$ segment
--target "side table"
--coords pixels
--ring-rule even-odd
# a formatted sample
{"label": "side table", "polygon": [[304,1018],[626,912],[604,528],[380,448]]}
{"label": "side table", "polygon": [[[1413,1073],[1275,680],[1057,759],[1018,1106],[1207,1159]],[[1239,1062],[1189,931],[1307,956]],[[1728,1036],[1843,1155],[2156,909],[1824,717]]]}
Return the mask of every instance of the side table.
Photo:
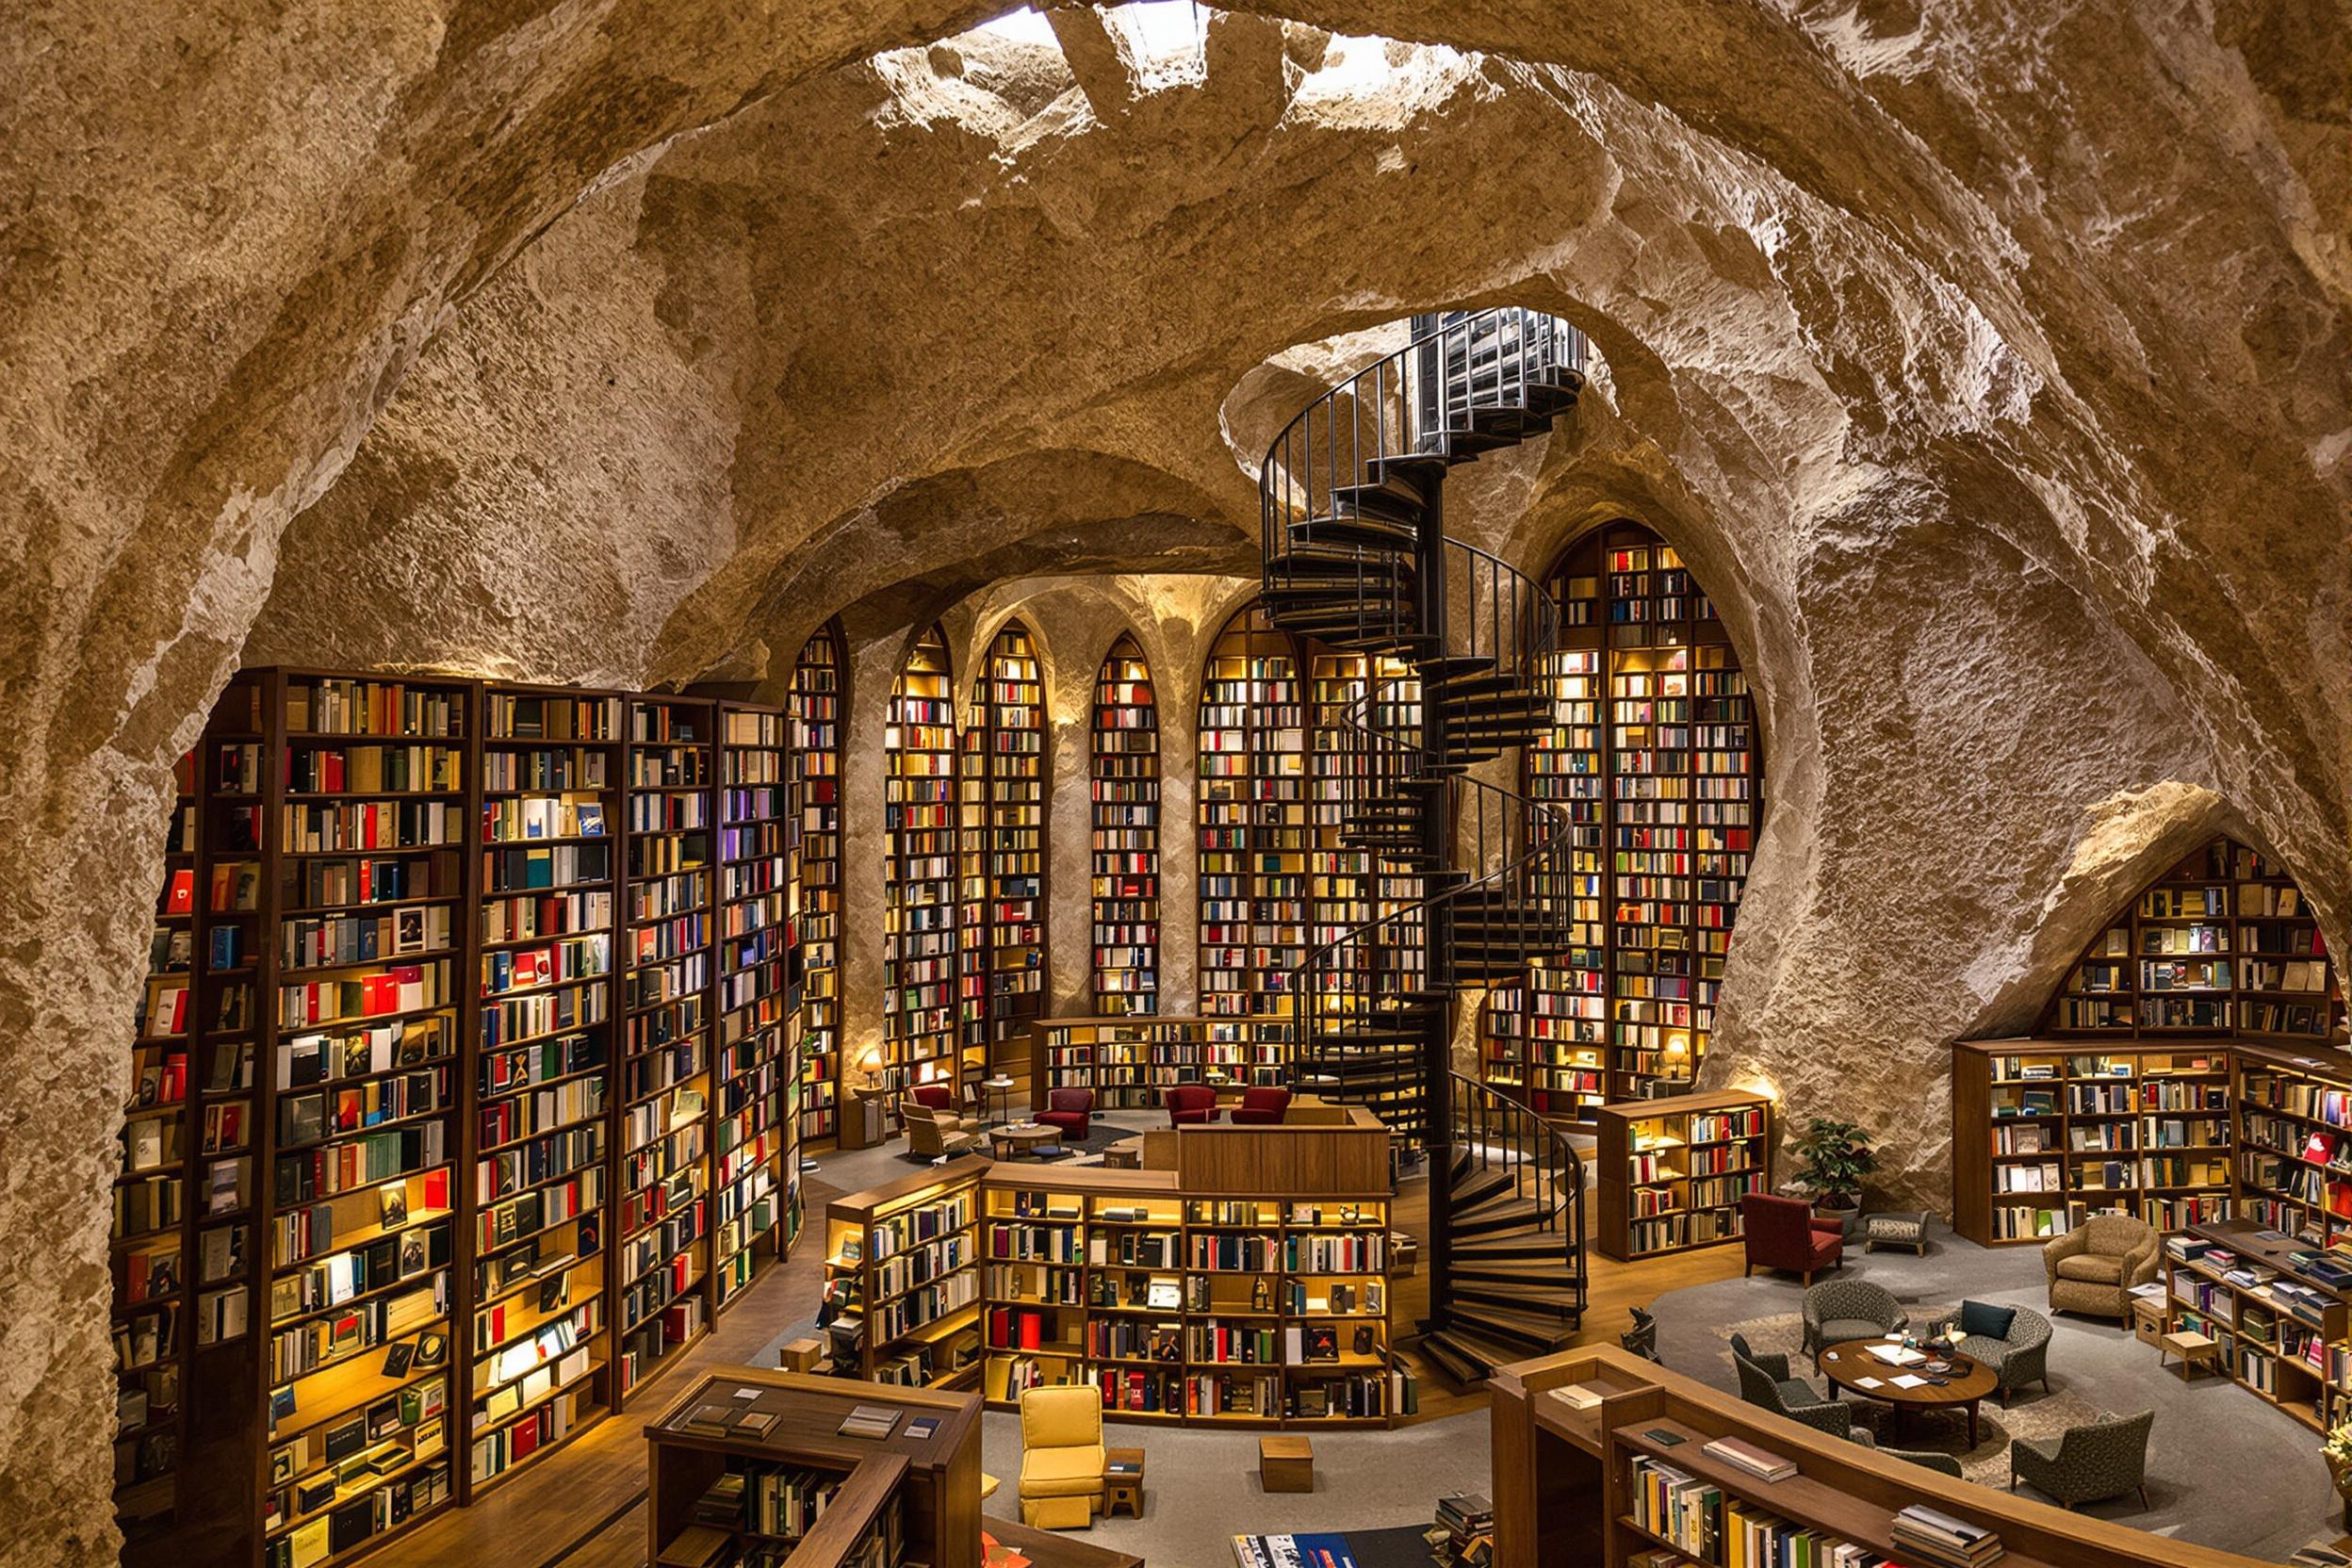
{"label": "side table", "polygon": [[1102,1512],[1106,1519],[1123,1508],[1131,1516],[1140,1518],[1144,1503],[1144,1477],[1146,1455],[1141,1448],[1106,1448]]}

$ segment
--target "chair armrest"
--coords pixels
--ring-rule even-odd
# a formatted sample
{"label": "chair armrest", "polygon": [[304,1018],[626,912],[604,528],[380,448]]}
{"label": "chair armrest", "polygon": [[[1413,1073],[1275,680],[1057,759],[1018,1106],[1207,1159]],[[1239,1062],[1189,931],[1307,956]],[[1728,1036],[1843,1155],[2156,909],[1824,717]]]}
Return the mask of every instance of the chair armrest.
{"label": "chair armrest", "polygon": [[1756,1353],[1749,1357],[1750,1364],[1763,1371],[1776,1382],[1790,1379],[1789,1357],[1782,1353]]}
{"label": "chair armrest", "polygon": [[2065,1259],[2084,1251],[2088,1244],[2087,1236],[2082,1231],[2075,1231],[2055,1238],[2044,1246],[2043,1252],[2047,1277],[2052,1282],[2058,1279],[2058,1265]]}
{"label": "chair armrest", "polygon": [[1840,1401],[1826,1401],[1821,1404],[1793,1409],[1788,1413],[1793,1419],[1828,1434],[1843,1438],[1849,1436],[1854,1423],[1854,1408]]}

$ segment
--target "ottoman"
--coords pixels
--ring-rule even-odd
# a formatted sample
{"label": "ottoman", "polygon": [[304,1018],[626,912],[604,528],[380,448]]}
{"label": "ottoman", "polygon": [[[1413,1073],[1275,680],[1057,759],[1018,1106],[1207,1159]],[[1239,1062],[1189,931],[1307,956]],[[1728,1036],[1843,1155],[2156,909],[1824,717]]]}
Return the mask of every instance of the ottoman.
{"label": "ottoman", "polygon": [[1863,1221],[1866,1250],[1873,1251],[1882,1247],[1903,1247],[1923,1256],[1928,1247],[1927,1232],[1928,1217],[1924,1212],[1886,1212],[1870,1215]]}

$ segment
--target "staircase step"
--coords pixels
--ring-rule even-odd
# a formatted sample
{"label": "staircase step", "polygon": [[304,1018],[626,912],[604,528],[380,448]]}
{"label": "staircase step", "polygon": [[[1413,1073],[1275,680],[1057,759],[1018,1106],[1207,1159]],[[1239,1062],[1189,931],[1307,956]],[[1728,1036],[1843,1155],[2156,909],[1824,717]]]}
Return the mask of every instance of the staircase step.
{"label": "staircase step", "polygon": [[1471,1303],[1456,1299],[1446,1307],[1449,1326],[1501,1345],[1525,1347],[1520,1356],[1547,1353],[1564,1345],[1576,1329],[1554,1316],[1480,1302]]}
{"label": "staircase step", "polygon": [[1501,1309],[1521,1316],[1542,1319],[1545,1317],[1573,1318],[1584,1308],[1563,1259],[1551,1282],[1532,1282],[1512,1284],[1467,1281],[1457,1271],[1452,1278],[1449,1294],[1454,1300],[1479,1302],[1482,1308]]}
{"label": "staircase step", "polygon": [[1433,1331],[1419,1337],[1413,1347],[1455,1381],[1467,1388],[1482,1385],[1496,1365],[1505,1364],[1488,1359],[1461,1343],[1446,1331]]}
{"label": "staircase step", "polygon": [[1399,551],[1410,549],[1415,542],[1414,531],[1410,525],[1368,516],[1323,517],[1289,524],[1288,536],[1295,546],[1349,545]]}
{"label": "staircase step", "polygon": [[1393,481],[1386,478],[1382,475],[1367,474],[1367,483],[1334,486],[1330,493],[1333,509],[1360,516],[1382,518],[1408,526],[1408,533],[1426,511],[1425,501],[1414,477],[1409,477],[1409,471],[1400,471]]}

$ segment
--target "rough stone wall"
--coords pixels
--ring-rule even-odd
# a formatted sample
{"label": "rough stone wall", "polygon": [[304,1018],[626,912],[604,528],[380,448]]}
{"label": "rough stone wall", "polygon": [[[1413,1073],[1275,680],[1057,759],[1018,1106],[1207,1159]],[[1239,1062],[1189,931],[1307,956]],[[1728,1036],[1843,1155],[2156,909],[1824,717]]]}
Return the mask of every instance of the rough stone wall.
{"label": "rough stone wall", "polygon": [[[1611,373],[1574,434],[1529,457],[1522,512],[1466,519],[1532,569],[1569,531],[1630,507],[1684,548],[1719,598],[1761,686],[1774,800],[1724,999],[1723,1070],[1770,1071],[1907,1135],[1930,1116],[1848,1101],[1822,1062],[1886,1059],[1932,1082],[1949,1033],[2013,1026],[2159,841],[2228,815],[2296,869],[2339,952],[2352,935],[2348,295],[2352,295],[2352,22],[2328,8],[1951,5],[1604,7],[1284,0],[1302,23],[1491,51],[1473,59],[1405,50],[1368,101],[1331,93],[1315,35],[1222,16],[1207,40],[1205,82],[1154,90],[1091,12],[1057,13],[1063,64],[973,41],[847,65],[974,22],[983,6],[232,4],[93,17],[44,4],[1,35],[0,499],[13,582],[0,734],[2,1237],[19,1265],[0,1273],[0,1557],[36,1568],[108,1553],[104,1212],[167,769],[244,648],[466,661],[544,677],[782,678],[802,635],[836,608],[900,628],[1000,579],[1074,570],[1238,570],[1254,544],[1247,473],[1266,433],[1222,422],[1228,393],[1282,351],[1428,307],[1509,298],[1563,311],[1592,331]],[[545,580],[513,568],[530,549],[564,552]],[[393,406],[385,449],[346,474]]]}

